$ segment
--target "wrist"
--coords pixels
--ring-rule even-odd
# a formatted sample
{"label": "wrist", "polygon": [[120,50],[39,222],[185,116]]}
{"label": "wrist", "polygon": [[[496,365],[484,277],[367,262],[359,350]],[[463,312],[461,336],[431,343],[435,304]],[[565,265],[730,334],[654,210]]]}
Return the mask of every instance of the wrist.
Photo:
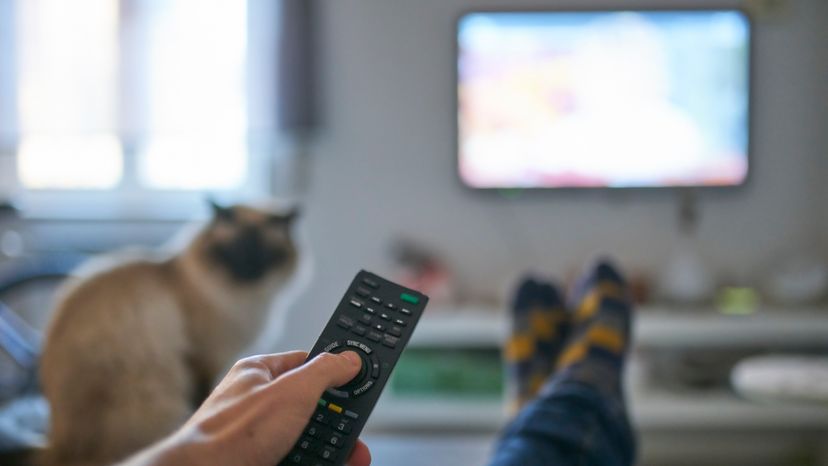
{"label": "wrist", "polygon": [[206,458],[210,458],[207,442],[203,440],[198,432],[193,432],[189,429],[179,431],[134,455],[115,466],[172,466],[192,464],[204,464]]}

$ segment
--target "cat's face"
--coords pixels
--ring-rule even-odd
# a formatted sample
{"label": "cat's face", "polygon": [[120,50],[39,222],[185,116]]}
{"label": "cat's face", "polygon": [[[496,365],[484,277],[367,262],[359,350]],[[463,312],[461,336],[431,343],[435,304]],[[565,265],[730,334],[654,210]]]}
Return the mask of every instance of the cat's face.
{"label": "cat's face", "polygon": [[223,207],[213,204],[213,217],[203,236],[204,243],[202,251],[206,254],[209,263],[223,269],[233,281],[240,283],[253,283],[273,275],[286,276],[293,272],[296,266],[298,252],[291,233],[292,226],[297,216],[297,210],[276,213],[244,206]]}

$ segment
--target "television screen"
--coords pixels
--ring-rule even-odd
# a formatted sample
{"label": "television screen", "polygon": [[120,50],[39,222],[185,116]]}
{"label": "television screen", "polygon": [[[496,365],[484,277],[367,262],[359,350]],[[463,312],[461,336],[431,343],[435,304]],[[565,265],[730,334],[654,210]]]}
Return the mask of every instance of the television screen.
{"label": "television screen", "polygon": [[457,23],[458,159],[461,180],[475,188],[542,188],[728,186],[743,184],[748,172],[750,22],[742,11],[674,10],[670,11],[474,12],[463,15]]}

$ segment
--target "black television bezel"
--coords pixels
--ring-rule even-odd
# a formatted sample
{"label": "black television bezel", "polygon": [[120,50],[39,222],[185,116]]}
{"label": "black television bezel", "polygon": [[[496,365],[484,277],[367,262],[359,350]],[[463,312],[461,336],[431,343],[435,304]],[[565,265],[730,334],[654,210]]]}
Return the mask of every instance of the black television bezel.
{"label": "black television bezel", "polygon": [[[627,9],[622,5],[597,5],[593,7],[566,6],[556,7],[500,8],[471,8],[460,11],[454,19],[453,28],[454,52],[453,56],[454,142],[455,177],[463,187],[474,192],[650,192],[701,190],[707,192],[729,192],[743,189],[750,184],[756,167],[753,153],[754,123],[753,109],[755,96],[755,20],[748,9],[730,5],[724,5],[720,8],[707,5],[697,7],[689,6],[666,6],[642,7],[631,5]],[[470,14],[489,13],[581,13],[642,12],[734,12],[742,15],[748,25],[747,104],[746,114],[747,140],[746,148],[747,170],[741,183],[729,185],[699,185],[641,186],[530,186],[475,186],[466,182],[460,172],[459,71],[460,46],[459,41],[459,26],[462,19]]]}

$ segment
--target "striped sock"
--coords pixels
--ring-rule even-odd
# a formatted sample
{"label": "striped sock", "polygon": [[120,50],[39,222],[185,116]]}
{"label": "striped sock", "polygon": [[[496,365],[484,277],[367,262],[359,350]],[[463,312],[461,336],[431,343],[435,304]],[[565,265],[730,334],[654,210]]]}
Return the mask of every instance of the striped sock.
{"label": "striped sock", "polygon": [[626,355],[629,346],[632,307],[628,288],[623,278],[612,265],[606,262],[599,262],[581,281],[575,288],[571,305],[573,310],[571,336],[557,361],[555,381],[572,380],[592,385],[608,395],[621,396],[621,376]]}
{"label": "striped sock", "polygon": [[514,296],[512,310],[512,332],[505,348],[504,355],[507,362],[509,381],[510,412],[516,412],[528,401],[534,398],[554,369],[554,364],[566,340],[565,336],[568,326],[568,316],[559,292],[554,285],[529,278],[522,281]]}

